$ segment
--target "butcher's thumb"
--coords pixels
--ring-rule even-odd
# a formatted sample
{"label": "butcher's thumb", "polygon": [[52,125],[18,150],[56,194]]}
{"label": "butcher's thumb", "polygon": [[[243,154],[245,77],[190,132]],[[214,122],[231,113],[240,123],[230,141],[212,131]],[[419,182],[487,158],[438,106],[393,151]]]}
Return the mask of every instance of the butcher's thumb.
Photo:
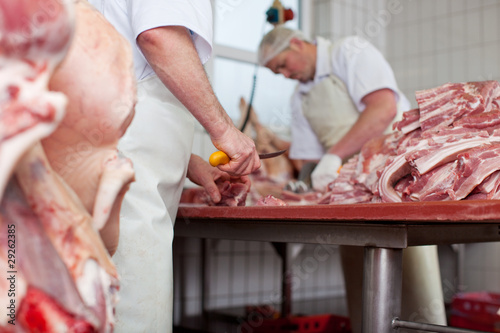
{"label": "butcher's thumb", "polygon": [[342,163],[341,159],[338,155],[332,154],[325,154],[320,161],[314,170],[311,175],[312,185],[314,190],[318,191],[323,192],[327,190],[327,186],[336,179],[338,175],[338,171]]}
{"label": "butcher's thumb", "polygon": [[206,193],[210,196],[211,200],[215,203],[219,203],[221,199],[221,195],[219,190],[218,188],[213,181],[212,182],[208,182],[203,185]]}

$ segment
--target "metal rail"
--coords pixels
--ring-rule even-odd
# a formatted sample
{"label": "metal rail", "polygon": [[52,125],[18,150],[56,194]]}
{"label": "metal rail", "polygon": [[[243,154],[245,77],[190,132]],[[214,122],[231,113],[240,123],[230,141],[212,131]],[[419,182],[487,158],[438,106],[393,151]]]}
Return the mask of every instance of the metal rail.
{"label": "metal rail", "polygon": [[398,318],[394,318],[392,322],[392,328],[395,329],[400,328],[404,328],[425,331],[429,332],[446,333],[470,333],[474,332],[478,333],[482,333],[484,331],[478,331],[466,329],[456,328],[438,325],[421,323],[411,322],[399,320]]}

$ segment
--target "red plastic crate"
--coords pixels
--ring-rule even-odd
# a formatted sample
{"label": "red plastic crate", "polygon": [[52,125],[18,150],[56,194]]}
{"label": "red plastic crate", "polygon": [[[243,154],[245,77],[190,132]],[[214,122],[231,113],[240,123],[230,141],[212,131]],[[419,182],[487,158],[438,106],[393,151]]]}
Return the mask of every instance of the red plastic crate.
{"label": "red plastic crate", "polygon": [[500,294],[484,292],[471,292],[467,293],[460,293],[454,296],[452,300],[450,314],[450,325],[455,327],[479,330],[490,332],[500,332]]}
{"label": "red plastic crate", "polygon": [[351,333],[350,321],[348,317],[334,315],[328,314],[323,315],[301,316],[291,316],[286,318],[270,319],[265,319],[260,322],[248,322],[247,325],[243,325],[241,332],[244,333]]}

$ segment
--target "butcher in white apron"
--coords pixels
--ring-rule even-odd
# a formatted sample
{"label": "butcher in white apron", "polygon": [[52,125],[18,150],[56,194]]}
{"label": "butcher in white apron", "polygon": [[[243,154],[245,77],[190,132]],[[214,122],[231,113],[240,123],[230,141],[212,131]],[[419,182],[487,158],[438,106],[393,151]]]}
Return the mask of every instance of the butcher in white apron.
{"label": "butcher in white apron", "polygon": [[[211,54],[212,23],[211,4],[209,0],[89,0],[131,44],[134,56],[134,69],[138,81],[137,102],[134,118],[118,145],[119,152],[132,160],[135,172],[135,181],[126,194],[120,212],[120,233],[117,251],[112,258],[116,264],[121,280],[119,300],[116,310],[116,332],[172,332],[173,292],[172,253],[173,227],[191,154],[195,118],[202,124],[210,135],[215,146],[229,155],[231,162],[219,168],[236,176],[248,174],[258,168],[260,164],[253,141],[236,129],[214,95],[202,66]],[[202,173],[198,164],[190,169],[190,173]],[[207,168],[214,169],[205,162]]]}
{"label": "butcher in white apron", "polygon": [[[302,58],[297,64],[293,58],[285,58],[282,52],[289,50],[291,38],[303,38],[303,36],[285,28],[274,28],[277,32],[260,45],[260,63],[274,71],[301,81],[292,98],[293,119],[290,157],[305,160],[323,160],[326,155],[328,159],[327,168],[338,167],[362,147],[354,144],[349,154],[338,155],[330,153],[357,122],[363,110],[363,95],[381,89],[390,89],[398,95],[397,114],[387,126],[379,134],[390,131],[393,122],[399,119],[402,112],[410,108],[408,101],[399,91],[390,68],[378,51],[367,43],[363,49],[355,45],[363,42],[352,39],[345,39],[333,44],[321,38],[316,39],[316,59],[305,66]],[[403,283],[402,318],[422,321],[435,324],[446,324],[446,321],[437,250],[436,246],[409,247],[403,251]],[[340,251],[353,333],[361,332],[362,312],[362,276],[364,251],[363,247],[340,246]],[[374,77],[365,79],[367,68],[378,69]],[[302,51],[301,45],[296,44],[296,50]],[[274,46],[266,49],[266,43]],[[363,62],[368,62],[370,66],[363,66]]]}

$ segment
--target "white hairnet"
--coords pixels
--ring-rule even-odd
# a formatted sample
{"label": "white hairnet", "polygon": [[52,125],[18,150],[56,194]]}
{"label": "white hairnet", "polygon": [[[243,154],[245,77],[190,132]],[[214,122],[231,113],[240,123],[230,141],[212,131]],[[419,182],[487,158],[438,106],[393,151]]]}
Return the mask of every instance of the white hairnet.
{"label": "white hairnet", "polygon": [[302,32],[283,27],[284,26],[277,26],[266,34],[263,38],[259,46],[258,53],[258,61],[261,66],[265,66],[268,62],[284,50],[289,47],[291,38],[297,38],[301,40],[306,40],[306,39]]}

